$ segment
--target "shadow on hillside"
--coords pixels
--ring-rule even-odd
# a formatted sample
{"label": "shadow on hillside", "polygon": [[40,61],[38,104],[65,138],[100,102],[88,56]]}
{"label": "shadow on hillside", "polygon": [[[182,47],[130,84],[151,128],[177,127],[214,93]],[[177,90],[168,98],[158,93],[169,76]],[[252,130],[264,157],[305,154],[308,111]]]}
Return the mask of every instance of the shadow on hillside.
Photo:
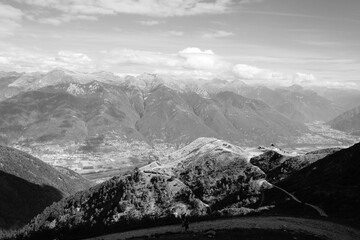
{"label": "shadow on hillside", "polygon": [[13,175],[0,171],[0,229],[16,229],[20,228],[30,221],[34,217],[45,209],[45,208],[53,203],[62,199],[63,195],[59,190],[51,186],[46,185],[42,186],[32,183]]}

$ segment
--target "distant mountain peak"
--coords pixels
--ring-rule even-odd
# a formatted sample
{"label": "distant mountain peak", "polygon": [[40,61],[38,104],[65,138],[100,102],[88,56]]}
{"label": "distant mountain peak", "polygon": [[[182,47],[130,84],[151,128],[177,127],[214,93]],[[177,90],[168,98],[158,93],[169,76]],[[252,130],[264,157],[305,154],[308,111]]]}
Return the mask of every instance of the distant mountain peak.
{"label": "distant mountain peak", "polygon": [[74,74],[75,72],[76,71],[72,71],[64,68],[58,67],[54,68],[54,69],[49,71],[48,74],[57,73],[66,74],[66,73],[70,74]]}
{"label": "distant mountain peak", "polygon": [[304,89],[304,87],[298,84],[294,84],[286,88],[289,90],[292,91],[303,91]]}

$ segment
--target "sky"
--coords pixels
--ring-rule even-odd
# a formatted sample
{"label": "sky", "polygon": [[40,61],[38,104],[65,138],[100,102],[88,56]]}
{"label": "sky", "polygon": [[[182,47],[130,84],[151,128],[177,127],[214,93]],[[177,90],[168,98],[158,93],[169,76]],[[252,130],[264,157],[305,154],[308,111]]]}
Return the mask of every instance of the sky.
{"label": "sky", "polygon": [[233,80],[239,79],[247,83],[274,85],[306,84],[316,86],[360,88],[360,0],[0,0],[0,71],[16,71],[20,72],[49,71],[55,68],[61,68],[84,72],[109,71],[120,75],[148,73],[157,73],[186,78],[205,79],[219,78]]}

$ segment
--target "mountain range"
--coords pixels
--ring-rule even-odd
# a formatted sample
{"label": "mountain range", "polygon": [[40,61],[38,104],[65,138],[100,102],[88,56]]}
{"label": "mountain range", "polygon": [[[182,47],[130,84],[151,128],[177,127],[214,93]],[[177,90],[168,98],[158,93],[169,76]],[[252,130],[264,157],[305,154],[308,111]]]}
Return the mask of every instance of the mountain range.
{"label": "mountain range", "polygon": [[276,141],[283,141],[307,130],[301,122],[292,120],[277,110],[259,100],[255,100],[241,96],[234,92],[224,91],[210,93],[202,88],[191,84],[180,84],[172,80],[165,80],[155,75],[146,74],[139,77],[129,77],[121,78],[114,75],[104,73],[82,74],[57,69],[46,74],[40,73],[24,74],[10,83],[7,88],[17,88],[19,93],[0,102],[0,112],[3,117],[0,122],[1,136],[2,141],[6,143],[23,142],[29,141],[34,142],[65,141],[71,139],[82,143],[101,134],[108,136],[115,135],[129,141],[134,139],[152,144],[159,142],[164,142],[179,145],[188,143],[199,137],[215,137],[225,139],[237,143],[268,143]]}
{"label": "mountain range", "polygon": [[341,112],[342,108],[335,103],[321,96],[314,91],[306,89],[299,85],[291,85],[293,86],[273,89],[268,88],[263,86],[243,88],[238,93],[246,97],[250,97],[261,100],[267,103],[275,109],[292,120],[302,122],[325,121],[331,120],[334,117]]}
{"label": "mountain range", "polygon": [[189,143],[199,137],[216,137],[240,144],[255,144],[287,141],[293,137],[306,132],[305,122],[320,120],[326,121],[340,113],[339,108],[332,102],[322,97],[315,92],[295,85],[290,87],[273,89],[247,85],[240,81],[228,81],[217,79],[210,81],[199,80],[195,83],[190,80],[178,79],[162,75],[144,74],[136,77],[130,76],[120,77],[108,72],[82,73],[61,69],[55,69],[47,73],[8,73],[2,72],[0,76],[1,87],[0,94],[1,98],[0,111],[3,117],[0,124],[1,134],[0,138],[4,143],[25,142],[38,142],[61,141],[71,139],[85,144],[87,139],[94,138],[103,133],[107,137],[111,132],[125,140],[131,141],[135,139],[151,144],[162,142],[178,145]]}

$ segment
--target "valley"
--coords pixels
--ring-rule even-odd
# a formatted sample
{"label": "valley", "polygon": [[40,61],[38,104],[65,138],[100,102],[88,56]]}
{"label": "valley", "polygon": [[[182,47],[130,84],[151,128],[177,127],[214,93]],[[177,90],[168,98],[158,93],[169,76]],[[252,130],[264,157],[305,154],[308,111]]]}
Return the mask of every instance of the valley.
{"label": "valley", "polygon": [[[147,143],[142,141],[125,141],[120,137],[114,135],[111,137],[106,137],[97,148],[92,151],[85,152],[80,150],[83,144],[74,142],[70,144],[68,142],[61,145],[54,143],[38,143],[14,144],[12,147],[29,153],[41,159],[49,165],[66,167],[80,174],[89,179],[99,183],[119,174],[122,174],[136,167],[142,166],[154,161],[163,161],[170,154],[184,145],[179,146],[169,143],[156,143],[151,146]],[[337,130],[333,129],[321,121],[306,124],[310,131],[300,136],[292,142],[274,142],[275,146],[292,153],[297,154],[302,154],[319,149],[334,147],[347,147],[359,141],[359,137]],[[256,145],[239,145],[244,148],[247,149],[255,155],[259,155],[262,151],[258,150]]]}
{"label": "valley", "polygon": [[331,128],[328,124],[320,121],[318,121],[311,123],[306,123],[306,126],[309,128],[310,132],[303,135],[296,139],[294,143],[288,144],[283,147],[289,147],[293,148],[300,153],[312,151],[318,149],[333,147],[347,147],[356,143],[359,142],[360,138],[352,135],[348,133]]}

